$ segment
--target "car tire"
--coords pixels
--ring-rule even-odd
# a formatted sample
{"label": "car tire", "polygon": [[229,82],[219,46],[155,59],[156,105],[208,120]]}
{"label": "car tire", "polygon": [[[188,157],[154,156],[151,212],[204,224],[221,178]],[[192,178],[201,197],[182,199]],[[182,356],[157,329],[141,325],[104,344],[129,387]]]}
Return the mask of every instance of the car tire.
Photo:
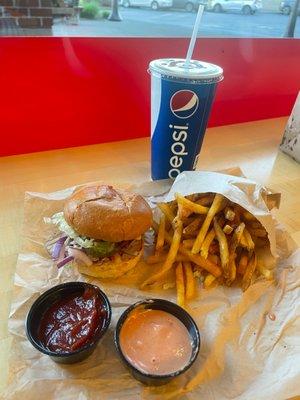
{"label": "car tire", "polygon": [[154,0],[151,4],[151,9],[155,11],[157,11],[159,7],[157,2],[155,1]]}
{"label": "car tire", "polygon": [[129,0],[123,0],[122,5],[123,7],[127,8],[131,7],[130,6]]}
{"label": "car tire", "polygon": [[217,13],[221,13],[223,10],[221,5],[219,4],[215,4],[213,8],[213,11]]}
{"label": "car tire", "polygon": [[289,6],[284,6],[282,10],[283,14],[285,15],[289,15],[291,11],[291,7]]}
{"label": "car tire", "polygon": [[247,5],[242,8],[242,13],[245,15],[250,15],[252,10],[250,6]]}
{"label": "car tire", "polygon": [[185,10],[188,12],[192,12],[194,10],[194,6],[193,3],[189,2],[188,1],[185,5]]}

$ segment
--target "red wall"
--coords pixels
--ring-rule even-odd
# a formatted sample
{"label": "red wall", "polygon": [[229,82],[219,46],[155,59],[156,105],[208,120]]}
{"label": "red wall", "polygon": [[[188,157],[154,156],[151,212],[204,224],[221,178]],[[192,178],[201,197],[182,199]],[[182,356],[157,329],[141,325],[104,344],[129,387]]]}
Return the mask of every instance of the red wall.
{"label": "red wall", "polygon": [[[149,61],[155,58],[166,57],[184,57],[187,46],[187,39],[123,38],[0,38],[0,132],[1,138],[0,155],[6,155],[147,136],[150,129],[150,78],[146,72]],[[299,88],[300,52],[300,40],[292,39],[230,39],[206,38],[198,41],[194,57],[216,63],[224,68],[225,79],[219,86],[210,121],[211,126],[282,116],[289,114]]]}

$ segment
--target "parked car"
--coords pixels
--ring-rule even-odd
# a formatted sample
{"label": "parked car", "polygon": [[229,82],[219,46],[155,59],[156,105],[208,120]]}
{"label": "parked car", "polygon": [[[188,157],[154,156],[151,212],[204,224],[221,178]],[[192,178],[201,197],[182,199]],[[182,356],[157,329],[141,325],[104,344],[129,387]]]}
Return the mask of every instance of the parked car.
{"label": "parked car", "polygon": [[157,10],[160,8],[168,8],[172,7],[173,1],[171,0],[122,0],[122,6],[127,8],[128,7],[149,7],[153,10]]}
{"label": "parked car", "polygon": [[171,8],[180,9],[184,9],[188,12],[197,11],[200,4],[203,4],[205,7],[207,3],[207,0],[173,0],[173,7]]}
{"label": "parked car", "polygon": [[[285,0],[281,2],[280,4],[279,11],[286,15],[289,15],[291,12],[295,3],[295,0]],[[300,15],[300,6],[298,9],[298,15]]]}
{"label": "parked car", "polygon": [[257,11],[257,10],[262,8],[262,4],[261,0],[212,0],[209,5],[208,8],[215,12],[232,11],[237,11],[241,12],[246,15],[253,14]]}

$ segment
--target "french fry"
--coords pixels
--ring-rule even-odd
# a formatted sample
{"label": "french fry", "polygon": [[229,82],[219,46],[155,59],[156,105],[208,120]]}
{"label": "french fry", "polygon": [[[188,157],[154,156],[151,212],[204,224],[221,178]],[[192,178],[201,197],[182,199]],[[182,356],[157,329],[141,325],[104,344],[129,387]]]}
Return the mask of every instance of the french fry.
{"label": "french fry", "polygon": [[189,300],[193,298],[195,294],[195,280],[191,264],[190,262],[184,262],[183,264],[185,276],[186,288],[186,300]]}
{"label": "french fry", "polygon": [[[191,251],[183,247],[182,243],[179,248],[179,254],[181,254],[188,257],[190,261],[191,261],[199,267],[200,267],[211,273],[213,275],[217,277],[221,276],[222,272],[222,271],[219,266],[212,262],[212,261],[204,259],[201,255],[197,254],[197,255],[193,254]],[[165,236],[166,241],[170,244],[172,242],[172,238],[170,234],[166,231]]]}
{"label": "french fry", "polygon": [[171,201],[173,202],[168,203],[169,207],[173,214],[176,214],[177,212],[178,205],[176,200]]}
{"label": "french fry", "polygon": [[224,211],[225,219],[226,219],[230,221],[234,221],[235,217],[235,213],[232,208],[228,207],[226,207]]}
{"label": "french fry", "polygon": [[202,257],[207,258],[209,252],[209,248],[211,244],[215,237],[215,231],[213,227],[206,236],[201,246],[201,248],[200,253]]}
{"label": "french fry", "polygon": [[199,215],[183,229],[183,234],[187,236],[196,236],[202,222],[202,216]]}
{"label": "french fry", "polygon": [[243,276],[246,270],[248,263],[248,257],[247,253],[243,251],[243,253],[241,255],[237,269],[237,272],[238,274]]}
{"label": "french fry", "polygon": [[227,284],[230,284],[235,280],[236,276],[236,266],[235,261],[236,253],[236,249],[240,242],[245,228],[245,225],[242,221],[235,230],[233,234],[229,249],[229,275],[227,280]]}
{"label": "french fry", "polygon": [[179,203],[178,202],[177,216],[183,221],[187,220],[189,216],[194,212],[190,210],[183,205]]}
{"label": "french fry", "polygon": [[[178,220],[177,225],[175,230],[167,257],[161,270],[155,274],[149,277],[141,286],[143,288],[147,286],[152,284],[160,279],[171,269],[176,259],[181,239],[183,226],[182,225],[182,221]],[[166,237],[167,236],[167,232],[165,232]]]}
{"label": "french fry", "polygon": [[235,204],[233,206],[234,215],[235,214],[233,222],[234,223],[237,225],[241,222],[241,215],[242,209],[239,205]]}
{"label": "french fry", "polygon": [[194,202],[187,199],[181,195],[177,193],[176,192],[175,197],[178,203],[178,206],[181,205],[194,213],[201,214],[207,214],[209,209],[208,207],[205,207],[199,204],[194,203]]}
{"label": "french fry", "polygon": [[246,210],[244,210],[242,214],[243,214],[243,218],[247,221],[255,221],[256,219],[256,217],[251,214],[251,213]]}
{"label": "french fry", "polygon": [[255,253],[254,251],[250,259],[243,277],[242,282],[242,290],[245,291],[247,290],[251,283],[252,277],[256,268],[257,264],[257,258]]}
{"label": "french fry", "polygon": [[207,194],[195,194],[183,197],[180,193],[175,195],[176,200],[165,204],[160,202],[159,207],[163,214],[162,218],[159,224],[154,223],[154,229],[157,237],[155,247],[155,253],[145,261],[149,264],[160,264],[158,272],[151,276],[142,284],[142,288],[159,280],[175,265],[175,270],[178,304],[183,305],[195,294],[197,277],[204,274],[204,288],[210,287],[214,283],[231,285],[235,281],[237,273],[241,278],[241,286],[244,292],[249,287],[254,277],[261,275],[267,279],[273,279],[273,272],[265,267],[261,260],[257,260],[255,249],[266,246],[269,244],[266,230],[258,220],[250,213],[239,205],[230,201],[220,194],[205,193]]}
{"label": "french fry", "polygon": [[229,254],[227,238],[222,229],[215,218],[214,221],[214,230],[216,234],[216,237],[219,243],[220,251],[221,264],[223,269],[225,278],[229,278],[229,271],[228,267],[229,259]]}
{"label": "french fry", "polygon": [[162,215],[161,219],[160,220],[157,237],[156,246],[156,251],[160,250],[164,245],[165,227],[165,215]]}
{"label": "french fry", "polygon": [[226,281],[226,283],[229,287],[235,279],[236,277],[236,269],[237,271],[235,260],[235,255],[234,257],[230,257],[229,262],[229,277]]}
{"label": "french fry", "polygon": [[215,254],[209,254],[208,256],[208,260],[209,260],[217,265],[221,265],[221,261],[219,256]]}
{"label": "french fry", "polygon": [[184,284],[183,267],[181,262],[179,262],[176,267],[176,281],[177,299],[177,303],[179,306],[184,307],[185,301],[185,288]]}
{"label": "french fry", "polygon": [[204,259],[200,254],[195,255],[190,251],[185,249],[184,253],[182,248],[180,248],[180,251],[187,255],[192,262],[198,266],[199,266],[209,272],[213,275],[217,277],[221,276],[222,272],[222,271],[219,266],[214,263],[208,259]]}
{"label": "french fry", "polygon": [[204,284],[204,288],[207,288],[212,285],[212,284],[216,279],[216,277],[210,274],[208,274],[205,278],[204,282],[203,286]]}
{"label": "french fry", "polygon": [[268,269],[264,267],[261,263],[257,263],[257,268],[258,270],[261,274],[262,275],[268,280],[273,280],[274,278],[273,270]]}
{"label": "french fry", "polygon": [[164,203],[158,203],[158,206],[159,208],[163,213],[168,221],[172,224],[175,217],[175,215],[171,208],[168,204]]}
{"label": "french fry", "polygon": [[182,246],[188,249],[191,249],[193,245],[194,241],[194,239],[185,239],[186,240],[183,240],[182,244],[184,245]]}
{"label": "french fry", "polygon": [[231,225],[226,224],[223,229],[223,231],[226,235],[230,235],[233,231],[233,227],[229,226]]}
{"label": "french fry", "polygon": [[209,229],[211,223],[213,219],[216,214],[222,207],[223,206],[225,206],[225,198],[220,194],[216,194],[214,198],[213,202],[202,225],[194,244],[192,249],[192,253],[194,254],[198,254],[200,250],[202,244]]}
{"label": "french fry", "polygon": [[200,205],[205,206],[211,206],[212,203],[214,199],[214,194],[208,194],[206,195],[205,195],[198,200],[196,201],[195,202]]}
{"label": "french fry", "polygon": [[245,226],[243,233],[243,237],[244,235],[247,245],[247,249],[250,251],[254,249],[255,245],[253,241],[250,233],[246,227]]}
{"label": "french fry", "polygon": [[249,249],[248,248],[248,242],[245,236],[245,232],[243,232],[240,243],[241,247]]}

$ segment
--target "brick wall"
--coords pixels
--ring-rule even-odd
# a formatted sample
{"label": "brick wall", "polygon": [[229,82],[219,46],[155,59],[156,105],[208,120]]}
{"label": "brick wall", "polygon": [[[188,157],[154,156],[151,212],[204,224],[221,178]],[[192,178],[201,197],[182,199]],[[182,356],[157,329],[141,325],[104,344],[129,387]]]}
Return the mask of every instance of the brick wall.
{"label": "brick wall", "polygon": [[0,29],[11,28],[13,27],[25,29],[51,29],[53,23],[52,12],[52,7],[53,5],[52,0],[0,0]]}

